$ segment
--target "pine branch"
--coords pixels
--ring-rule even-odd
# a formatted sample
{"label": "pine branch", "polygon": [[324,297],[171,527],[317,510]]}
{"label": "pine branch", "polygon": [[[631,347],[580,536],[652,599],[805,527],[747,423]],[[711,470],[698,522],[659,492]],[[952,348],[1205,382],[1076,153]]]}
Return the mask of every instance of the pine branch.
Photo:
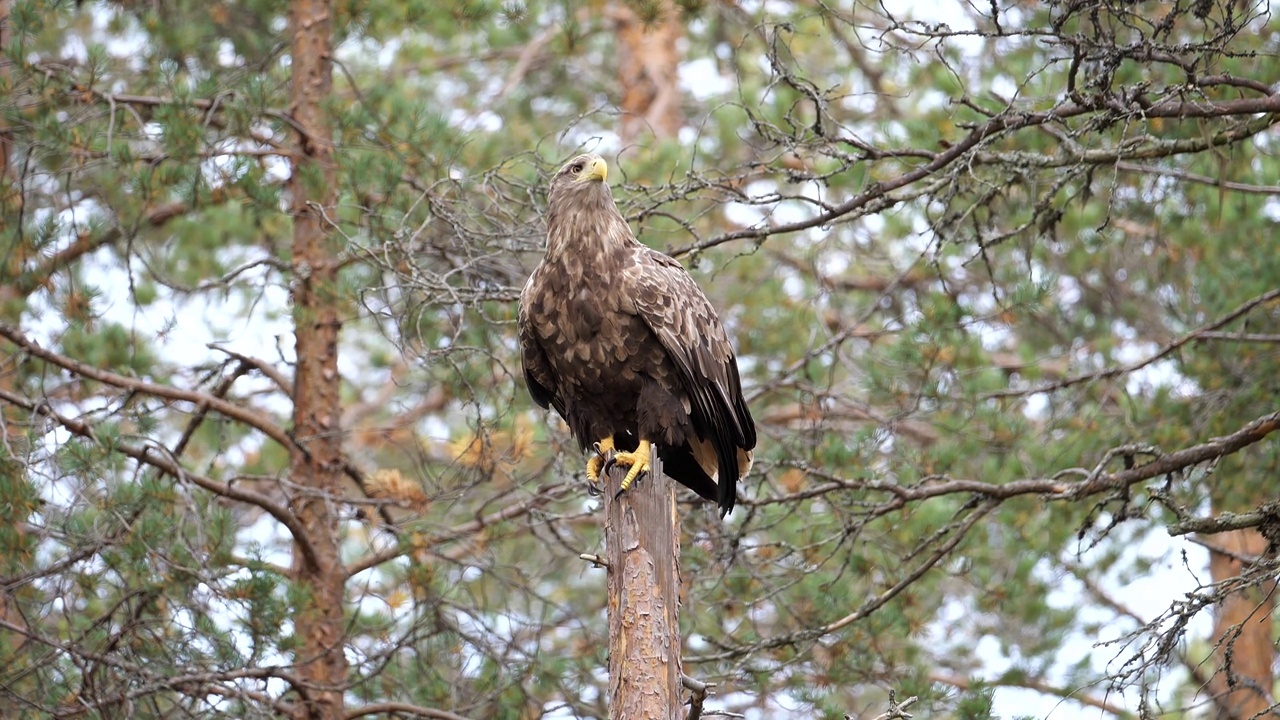
{"label": "pine branch", "polygon": [[[88,93],[102,102],[112,105],[123,105],[152,108],[169,106],[190,107],[212,113],[219,111],[224,104],[224,96],[220,95],[213,98],[194,98],[181,100],[168,96],[107,93],[89,88],[80,90]],[[305,134],[289,112],[275,108],[263,108],[259,111],[260,115],[281,121],[301,133]],[[265,142],[266,138],[255,137],[256,140]],[[288,153],[288,149],[282,148],[282,152]]]}
{"label": "pine branch", "polygon": [[[221,497],[250,504],[263,510],[287,528],[306,556],[314,562],[313,553],[304,528],[288,507],[265,495],[238,486],[230,482],[221,482],[186,470],[167,449],[113,442],[110,449],[156,469],[178,480],[192,483]],[[95,444],[102,446],[90,423],[62,415],[45,402],[32,400],[0,388],[0,400],[50,419],[73,434],[91,441]]]}
{"label": "pine branch", "polygon": [[[23,272],[19,276],[5,292],[11,296],[24,297],[32,293],[48,281],[51,276],[67,267],[80,258],[93,252],[102,247],[112,245],[123,237],[123,231],[116,225],[95,236],[81,234],[68,246],[48,257],[33,269]],[[172,202],[154,208],[148,212],[143,221],[153,227],[161,227],[174,218],[187,212],[187,205],[182,202]]]}
{"label": "pine branch", "polygon": [[[212,410],[261,432],[277,442],[290,452],[307,454],[306,446],[287,431],[264,414],[253,409],[242,406],[209,393],[159,385],[94,367],[46,349],[23,335],[16,327],[0,322],[0,336],[8,339],[31,355],[59,367],[77,376],[89,378],[117,388],[145,395],[192,403],[200,413]],[[347,458],[341,460],[342,472],[364,490],[365,486],[364,473]],[[260,362],[237,353],[228,353],[263,370],[264,366]],[[278,383],[284,381],[284,377],[272,371],[268,376]]]}

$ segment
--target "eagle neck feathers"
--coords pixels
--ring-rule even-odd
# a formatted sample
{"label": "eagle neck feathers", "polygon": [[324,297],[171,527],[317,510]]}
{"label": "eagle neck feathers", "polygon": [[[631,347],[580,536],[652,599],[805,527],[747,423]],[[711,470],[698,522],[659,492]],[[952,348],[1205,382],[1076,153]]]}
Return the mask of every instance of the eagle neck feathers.
{"label": "eagle neck feathers", "polygon": [[639,244],[615,204],[606,186],[595,188],[585,188],[573,198],[554,198],[549,207],[546,261],[552,263],[583,264],[590,267],[600,259],[613,257],[622,252],[629,252]]}

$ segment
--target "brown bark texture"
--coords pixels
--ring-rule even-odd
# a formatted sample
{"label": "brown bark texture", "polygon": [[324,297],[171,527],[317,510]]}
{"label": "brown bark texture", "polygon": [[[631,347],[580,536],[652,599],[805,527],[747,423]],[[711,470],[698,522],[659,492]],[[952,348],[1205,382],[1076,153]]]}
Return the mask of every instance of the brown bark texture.
{"label": "brown bark texture", "polygon": [[[12,155],[12,134],[3,118],[0,118],[0,207],[5,207],[14,199],[20,201],[21,197],[16,188],[10,185],[12,179],[10,175],[10,159]],[[12,62],[6,51],[9,46],[11,35],[10,14],[12,0],[0,0],[0,87],[6,93],[12,92],[10,85],[11,68]]]}
{"label": "brown bark texture", "polygon": [[629,145],[646,140],[646,135],[659,140],[675,137],[684,122],[677,71],[682,55],[678,44],[685,31],[673,2],[665,0],[656,19],[647,23],[623,2],[614,3],[611,14],[615,25],[619,86],[621,90],[620,107],[622,112],[620,134],[623,143]]}
{"label": "brown bark texture", "polygon": [[627,469],[613,466],[605,484],[605,536],[608,573],[609,674],[610,679],[609,716],[610,720],[679,720],[681,716],[681,644],[679,630],[679,532],[673,483],[661,473],[661,464],[655,453],[651,472],[636,483],[620,499],[613,496]]}
{"label": "brown bark texture", "polygon": [[[1244,720],[1265,715],[1272,704],[1271,693],[1275,683],[1273,664],[1276,658],[1273,624],[1276,586],[1274,582],[1269,585],[1227,595],[1217,608],[1212,636],[1217,644],[1215,650],[1216,672],[1208,684],[1219,712],[1216,717],[1220,720]],[[1214,534],[1209,543],[1223,552],[1210,550],[1210,571],[1213,582],[1218,583],[1241,574],[1247,559],[1259,557],[1267,551],[1268,542],[1257,529],[1248,528]]]}
{"label": "brown bark texture", "polygon": [[[14,202],[21,202],[21,195],[11,175],[10,160],[12,153],[12,132],[0,117],[0,215],[10,216],[9,205]],[[8,92],[11,60],[5,51],[9,45],[11,34],[10,18],[11,0],[0,0],[0,86]],[[21,615],[13,611],[10,590],[4,590],[0,595],[0,619],[23,628],[27,626]],[[7,443],[17,442],[22,432],[20,423],[8,421],[11,409],[8,405],[0,408],[4,438]],[[16,298],[10,283],[0,283],[0,320],[8,321],[18,319],[11,316],[11,304]],[[0,276],[17,278],[22,269],[21,264],[25,255],[20,248],[13,248],[7,253],[11,267],[0,271]],[[14,391],[15,373],[0,373],[0,391]],[[9,356],[13,348],[6,342],[0,340],[0,356]],[[0,462],[7,462],[7,458],[0,458]]]}
{"label": "brown bark texture", "polygon": [[326,226],[323,209],[334,207],[336,179],[330,122],[322,106],[332,91],[332,9],[329,0],[292,0],[290,13],[292,75],[290,113],[299,133],[289,184],[293,222],[293,299],[296,345],[293,425],[298,447],[291,459],[290,476],[299,490],[291,500],[304,537],[295,537],[294,572],[304,596],[294,618],[297,639],[296,660],[301,716],[315,720],[335,720],[344,717],[343,698],[348,669],[344,654],[344,569],[338,551],[338,516],[330,499],[340,492],[342,468],[340,382],[337,365],[340,322],[337,280],[338,256]]}
{"label": "brown bark texture", "polygon": [[[13,133],[4,118],[0,116],[0,218],[14,217],[22,206],[23,198],[11,166],[13,151]],[[0,93],[11,93],[11,72],[12,60],[7,53],[12,34],[11,21],[12,0],[0,0]],[[4,266],[0,266],[0,277],[17,279],[21,276],[28,253],[25,247],[15,245],[4,249]],[[12,282],[0,283],[0,310],[5,321],[16,321],[11,304],[18,296]],[[0,374],[0,382],[4,382],[3,389],[12,389],[11,376]],[[13,432],[10,425],[6,423],[6,433]],[[6,346],[0,344],[0,350],[9,351]],[[4,219],[0,219],[0,227],[3,227]]]}

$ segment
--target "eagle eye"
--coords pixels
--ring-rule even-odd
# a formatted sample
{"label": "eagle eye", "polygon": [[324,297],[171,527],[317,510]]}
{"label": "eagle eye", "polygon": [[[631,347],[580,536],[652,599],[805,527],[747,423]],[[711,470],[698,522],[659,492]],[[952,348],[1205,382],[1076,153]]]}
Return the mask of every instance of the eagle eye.
{"label": "eagle eye", "polygon": [[570,168],[571,173],[576,175],[582,171],[585,165],[581,162],[577,163],[573,164]]}

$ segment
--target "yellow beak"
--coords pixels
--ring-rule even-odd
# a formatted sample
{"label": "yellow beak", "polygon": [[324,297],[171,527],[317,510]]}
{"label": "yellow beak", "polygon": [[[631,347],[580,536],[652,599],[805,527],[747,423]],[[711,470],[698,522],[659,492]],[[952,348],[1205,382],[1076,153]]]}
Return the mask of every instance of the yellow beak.
{"label": "yellow beak", "polygon": [[585,181],[597,180],[601,182],[607,182],[608,165],[602,158],[594,158],[589,166],[581,178]]}

